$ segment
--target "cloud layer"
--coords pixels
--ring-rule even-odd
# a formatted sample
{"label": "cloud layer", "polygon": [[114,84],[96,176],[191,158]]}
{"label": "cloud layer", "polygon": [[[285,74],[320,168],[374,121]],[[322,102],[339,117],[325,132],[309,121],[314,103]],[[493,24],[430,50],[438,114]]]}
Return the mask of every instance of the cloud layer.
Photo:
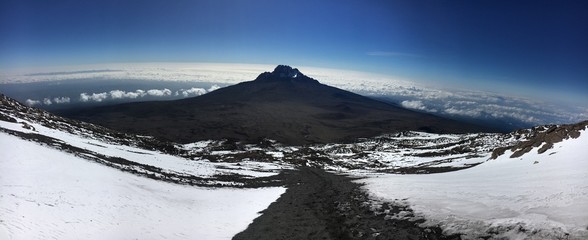
{"label": "cloud layer", "polygon": [[276,66],[272,65],[250,64],[227,64],[205,63],[141,63],[139,64],[130,63],[126,64],[104,64],[49,68],[32,69],[25,71],[0,72],[0,83],[21,83],[40,82],[81,79],[109,79],[132,80],[184,81],[188,81],[204,83],[228,83],[235,84],[244,81],[255,79],[261,72],[270,71]]}
{"label": "cloud layer", "polygon": [[[449,116],[521,122],[530,125],[554,123],[570,123],[588,119],[588,104],[580,105],[572,105],[549,101],[521,97],[512,95],[482,91],[447,89],[385,75],[345,70],[296,66],[307,75],[316,79],[323,83],[361,94],[387,98],[406,108]],[[150,63],[148,64],[132,64],[98,65],[51,71],[46,70],[30,74],[17,73],[1,78],[9,82],[28,82],[76,79],[134,79],[176,81],[207,83],[234,84],[255,79],[261,72],[271,71],[276,65],[230,64],[198,63],[175,64],[163,63]],[[100,102],[110,100],[135,99],[147,96],[156,97],[187,97],[200,95],[215,90],[219,86],[213,86],[209,89],[197,88],[181,89],[172,91],[168,89],[156,89],[131,91],[113,90],[108,92],[84,93],[79,94],[79,102]],[[48,99],[27,99],[27,104],[32,105],[69,103],[64,99],[46,98]],[[372,52],[368,55],[381,56],[398,56],[407,54],[392,52]]]}
{"label": "cloud layer", "polygon": [[[78,101],[82,103],[97,102],[102,102],[112,100],[122,100],[137,99],[145,97],[190,97],[202,95],[220,88],[218,85],[213,85],[207,89],[194,87],[187,89],[180,89],[174,92],[168,88],[158,89],[152,89],[146,90],[138,89],[134,91],[112,90],[108,92],[90,93],[84,92],[79,94]],[[48,106],[54,104],[66,104],[71,103],[71,97],[55,97],[53,98],[44,98],[40,100],[32,99],[27,99],[24,103],[30,106],[43,105]]]}
{"label": "cloud layer", "polygon": [[504,120],[507,122],[518,122],[527,125],[533,125],[553,123],[561,123],[576,122],[588,119],[588,108],[579,106],[569,106],[524,98],[519,97],[515,97],[486,92],[431,89],[422,87],[402,87],[400,86],[393,89],[389,89],[388,93],[384,95],[380,93],[371,93],[380,96],[385,96],[396,101],[400,102],[403,107],[415,110],[451,116],[482,119],[487,120]]}
{"label": "cloud layer", "polygon": [[401,104],[403,107],[411,109],[427,111],[427,109],[424,105],[422,101],[418,100],[408,101],[410,100],[404,100],[406,101],[402,101]]}
{"label": "cloud layer", "polygon": [[68,97],[56,97],[52,99],[50,98],[45,98],[41,100],[38,100],[28,99],[24,103],[30,106],[41,105],[63,104],[70,103],[70,98]]}

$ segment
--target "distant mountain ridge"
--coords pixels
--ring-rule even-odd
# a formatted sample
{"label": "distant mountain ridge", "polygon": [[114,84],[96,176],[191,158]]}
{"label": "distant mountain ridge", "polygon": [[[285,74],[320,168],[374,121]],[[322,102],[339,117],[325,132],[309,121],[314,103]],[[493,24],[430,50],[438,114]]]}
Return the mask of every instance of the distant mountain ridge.
{"label": "distant mountain ridge", "polygon": [[61,115],[98,124],[122,131],[151,135],[172,141],[184,143],[210,139],[231,139],[239,141],[256,142],[265,138],[277,140],[283,143],[299,145],[303,144],[351,141],[360,137],[370,137],[386,133],[411,130],[442,133],[488,132],[490,129],[446,119],[428,114],[416,112],[323,84],[318,81],[303,74],[298,69],[279,64],[272,72],[264,72],[252,81],[244,82],[217,90],[198,97],[172,101],[131,103],[65,112]]}

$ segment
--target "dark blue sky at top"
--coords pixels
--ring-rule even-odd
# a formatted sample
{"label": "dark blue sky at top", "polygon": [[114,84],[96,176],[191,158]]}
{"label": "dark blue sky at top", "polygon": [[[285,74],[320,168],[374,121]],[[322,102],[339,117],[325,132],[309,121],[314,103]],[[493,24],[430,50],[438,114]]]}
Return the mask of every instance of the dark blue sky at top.
{"label": "dark blue sky at top", "polygon": [[283,64],[338,68],[376,72],[436,83],[485,87],[509,86],[566,91],[582,97],[588,94],[588,1],[371,1],[351,0],[329,1],[281,1],[277,0],[257,1],[230,1],[226,0],[194,1],[139,0],[133,1],[38,1],[20,0],[16,1],[0,1],[0,69],[53,65],[69,65],[120,62],[222,62]]}

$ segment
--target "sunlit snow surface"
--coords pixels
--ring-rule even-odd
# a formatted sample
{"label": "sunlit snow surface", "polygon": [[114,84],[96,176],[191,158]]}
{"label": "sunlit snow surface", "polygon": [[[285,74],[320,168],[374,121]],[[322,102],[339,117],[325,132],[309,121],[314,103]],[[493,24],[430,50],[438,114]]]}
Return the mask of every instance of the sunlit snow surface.
{"label": "sunlit snow surface", "polygon": [[469,169],[446,173],[423,175],[408,175],[386,174],[369,175],[366,179],[360,180],[373,197],[386,201],[394,201],[400,204],[409,204],[415,213],[425,217],[430,225],[440,224],[446,233],[461,233],[472,238],[499,233],[496,238],[504,237],[511,239],[588,239],[588,131],[584,130],[579,138],[571,139],[555,144],[553,148],[542,154],[538,154],[536,150],[517,158],[511,159],[509,150],[497,159],[488,161]]}
{"label": "sunlit snow surface", "polygon": [[[234,174],[239,174],[252,177],[260,177],[276,175],[284,168],[288,168],[287,164],[278,164],[262,162],[243,162],[239,166],[229,163],[213,163],[205,160],[193,161],[183,158],[155,151],[150,151],[136,147],[120,145],[106,142],[100,139],[94,139],[90,137],[78,135],[46,127],[40,124],[24,120],[14,116],[20,123],[13,123],[0,121],[0,127],[21,132],[36,133],[58,139],[71,145],[77,147],[108,156],[118,157],[135,162],[160,168],[166,171],[171,172],[185,174],[198,177],[211,177],[215,175]],[[35,131],[23,128],[21,122],[26,122],[35,129]]]}
{"label": "sunlit snow surface", "polygon": [[361,139],[353,143],[343,143],[316,145],[311,148],[327,154],[328,158],[332,160],[332,164],[322,165],[324,169],[340,172],[407,172],[428,173],[430,169],[425,168],[464,168],[479,164],[488,160],[494,148],[507,146],[516,140],[509,135],[487,133],[465,134],[439,134],[409,131],[393,134],[389,134],[371,138]]}
{"label": "sunlit snow surface", "polygon": [[[194,239],[229,239],[243,229],[286,190],[282,187],[247,189],[197,187],[160,181],[136,175],[86,159],[81,156],[59,150],[50,145],[38,143],[0,132],[0,239]],[[40,134],[93,153],[120,158],[162,169],[163,171],[204,178],[212,177],[211,183],[216,183],[213,176],[236,174],[251,178],[275,175],[289,165],[248,161],[240,163],[215,163],[204,160],[191,160],[155,151],[115,143],[74,126],[69,126],[76,134],[46,127],[34,121],[26,120],[13,115],[20,123],[0,121],[0,127],[17,132]],[[223,182],[224,185],[238,185],[238,183]],[[33,130],[24,128],[25,125],[32,126]]]}
{"label": "sunlit snow surface", "polygon": [[214,189],[186,186],[158,181],[134,175],[82,159],[70,154],[2,133],[0,133],[0,188],[0,239],[228,239],[245,228],[258,214],[286,190],[280,187],[241,190],[243,189],[221,188]]}

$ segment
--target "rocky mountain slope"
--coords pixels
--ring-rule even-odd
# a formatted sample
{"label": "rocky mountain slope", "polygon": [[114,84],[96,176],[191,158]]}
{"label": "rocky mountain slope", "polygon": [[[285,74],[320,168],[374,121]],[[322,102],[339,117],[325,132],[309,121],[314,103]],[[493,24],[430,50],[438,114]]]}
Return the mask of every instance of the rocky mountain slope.
{"label": "rocky mountain slope", "polygon": [[[243,161],[239,164],[233,163],[229,164],[190,160],[184,157],[189,152],[175,143],[159,140],[153,137],[123,133],[92,124],[56,116],[46,111],[26,106],[0,93],[0,132],[33,142],[74,155],[80,158],[104,165],[137,175],[168,182],[183,184],[203,186],[222,186],[253,187],[279,185],[278,181],[270,176],[276,175],[283,168],[287,168],[287,164],[276,165],[269,163],[250,163]],[[12,149],[3,149],[4,152]]]}
{"label": "rocky mountain slope", "polygon": [[213,139],[231,139],[239,141],[257,142],[265,138],[270,138],[286,144],[295,145],[349,141],[361,137],[370,137],[386,133],[405,131],[420,131],[442,133],[457,133],[489,131],[488,129],[409,110],[326,85],[306,76],[296,69],[281,65],[273,71],[260,74],[254,81],[244,82],[217,90],[202,96],[174,101],[133,103],[65,112],[61,113],[69,117],[98,124],[122,131],[156,136],[167,140],[184,143]]}

